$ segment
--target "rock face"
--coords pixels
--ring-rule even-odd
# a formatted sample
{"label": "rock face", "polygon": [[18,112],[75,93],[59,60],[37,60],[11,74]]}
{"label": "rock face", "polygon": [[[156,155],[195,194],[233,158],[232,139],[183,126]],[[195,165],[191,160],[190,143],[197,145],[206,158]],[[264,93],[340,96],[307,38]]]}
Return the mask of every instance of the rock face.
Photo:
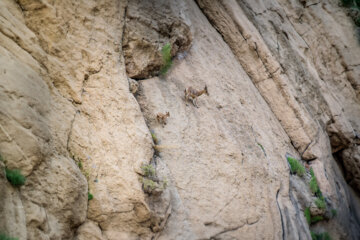
{"label": "rock face", "polygon": [[[27,178],[26,185],[17,190],[7,184],[2,185],[6,203],[1,205],[2,213],[6,213],[0,230],[20,239],[71,239],[74,235],[75,231],[87,218],[96,222],[92,227],[99,226],[96,231],[101,231],[105,239],[130,239],[149,235],[150,216],[136,172],[142,162],[148,162],[152,156],[151,137],[135,99],[129,91],[124,63],[120,56],[121,40],[125,2],[111,1],[82,1],[64,1],[60,2],[46,1],[7,1],[1,1],[0,51],[1,71],[0,151],[8,168],[19,168]],[[95,198],[88,203],[87,198],[88,187]],[[82,162],[82,171],[78,166],[78,162]],[[80,236],[87,231],[78,231]]]}
{"label": "rock face", "polygon": [[161,48],[168,43],[171,45],[171,55],[172,57],[189,49],[191,42],[192,36],[188,25],[178,16],[177,9],[172,8],[171,2],[165,1],[155,1],[138,0],[134,1],[130,1],[127,7],[125,25],[123,40],[123,48],[126,66],[126,71],[128,76],[135,79],[143,79],[158,75],[160,69],[163,64],[161,53]]}
{"label": "rock face", "polygon": [[[215,1],[204,0],[166,1],[118,1],[112,0],[96,1],[2,0],[0,5],[0,153],[3,159],[0,163],[0,232],[21,239],[95,239],[99,240],[134,239],[311,239],[310,232],[328,232],[333,239],[360,239],[360,218],[359,182],[360,86],[360,49],[353,23],[336,1],[308,1],[282,0],[260,1],[243,0]],[[159,178],[167,182],[168,187],[157,195],[145,194],[142,188],[142,164],[153,165]],[[161,47],[168,43],[172,46],[173,66],[166,76],[156,77],[162,65]],[[184,89],[190,86],[200,91],[206,84],[209,94],[198,97],[199,109],[184,101]],[[286,158],[290,155],[302,160],[308,168],[304,177],[291,176]],[[15,188],[6,179],[4,167],[19,170],[27,177],[25,185]],[[317,196],[309,190],[310,167],[315,174],[326,205],[325,209],[315,205]],[[305,208],[310,209],[312,215],[322,215],[327,219],[309,226],[304,215]],[[157,122],[156,113],[171,112],[166,125]],[[329,216],[329,212],[336,209],[336,216]],[[88,191],[95,197],[88,201]]]}

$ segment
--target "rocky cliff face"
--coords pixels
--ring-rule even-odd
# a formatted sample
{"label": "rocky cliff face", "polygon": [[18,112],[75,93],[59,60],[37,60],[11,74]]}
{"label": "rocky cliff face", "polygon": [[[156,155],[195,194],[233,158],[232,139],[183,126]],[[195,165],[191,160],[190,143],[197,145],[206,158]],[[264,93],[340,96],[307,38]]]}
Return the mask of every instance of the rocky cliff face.
{"label": "rocky cliff face", "polygon": [[[276,0],[268,1],[235,0],[227,1],[188,0],[182,1],[111,0],[95,1],[2,0],[0,5],[0,153],[3,159],[0,163],[0,232],[21,239],[305,239],[311,239],[310,231],[317,234],[326,232],[334,239],[360,239],[359,163],[360,147],[360,49],[354,24],[335,0],[321,1]],[[160,180],[168,186],[155,194],[144,193],[143,164],[150,164],[156,171],[155,182]],[[158,75],[162,65],[161,49],[167,43],[171,45],[172,67],[165,75]],[[15,187],[6,180],[5,169],[20,169],[26,180],[23,186]],[[203,89],[206,84],[208,92],[197,99],[198,108],[184,99],[184,88]],[[291,173],[287,159],[291,156],[307,167],[302,177]],[[310,168],[316,177],[320,191],[313,193],[308,185],[312,178]],[[158,123],[156,114],[170,112],[166,125]],[[314,221],[308,223],[305,214],[309,209]],[[93,199],[88,200],[87,193],[93,194]],[[318,204],[322,198],[326,207]]]}

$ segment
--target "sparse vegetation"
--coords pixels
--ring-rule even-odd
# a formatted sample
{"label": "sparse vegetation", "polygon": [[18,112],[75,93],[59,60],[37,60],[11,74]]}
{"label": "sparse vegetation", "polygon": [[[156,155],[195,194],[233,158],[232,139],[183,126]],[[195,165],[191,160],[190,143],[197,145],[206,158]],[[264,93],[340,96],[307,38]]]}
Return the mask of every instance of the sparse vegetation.
{"label": "sparse vegetation", "polygon": [[78,162],[78,166],[81,171],[83,168],[82,162],[79,160]]}
{"label": "sparse vegetation", "polygon": [[143,175],[146,177],[150,178],[151,177],[155,177],[156,173],[155,169],[154,168],[151,164],[145,164],[141,166],[142,172],[143,170]]}
{"label": "sparse vegetation", "polygon": [[144,192],[148,193],[149,194],[158,194],[162,192],[167,186],[167,180],[165,179],[162,180],[157,176],[155,168],[150,164],[145,164],[141,166],[142,172],[142,176],[143,176],[141,180]]}
{"label": "sparse vegetation", "polygon": [[88,194],[88,199],[89,201],[93,199],[93,193],[92,195],[89,191]]}
{"label": "sparse vegetation", "polygon": [[309,184],[309,185],[311,192],[317,196],[317,198],[315,201],[316,206],[321,209],[326,209],[326,204],[325,199],[322,194],[322,192],[321,192],[317,182],[317,179],[312,168],[311,167],[310,172],[311,178]]}
{"label": "sparse vegetation", "polygon": [[331,240],[331,238],[329,234],[330,233],[325,232],[321,233],[317,233],[311,232],[311,234],[312,240]]}
{"label": "sparse vegetation", "polygon": [[310,209],[308,206],[306,209],[305,207],[304,214],[306,219],[309,225],[311,224],[311,214]]}
{"label": "sparse vegetation", "polygon": [[312,168],[310,169],[311,179],[309,183],[310,189],[311,190],[313,194],[319,195],[321,193],[318,185],[317,180]]}
{"label": "sparse vegetation", "polygon": [[315,201],[316,206],[321,209],[325,209],[326,207],[326,205],[325,200],[323,196],[319,196],[321,197],[318,197]]}
{"label": "sparse vegetation", "polygon": [[20,170],[16,169],[11,169],[5,168],[6,176],[7,180],[14,186],[20,186],[25,184],[26,178],[21,174]]}
{"label": "sparse vegetation", "polygon": [[151,134],[154,144],[158,144],[158,140],[154,132],[152,131],[151,130]]}
{"label": "sparse vegetation", "polygon": [[18,240],[18,238],[11,237],[4,233],[0,233],[0,240]]}
{"label": "sparse vegetation", "polygon": [[160,73],[161,75],[165,75],[171,67],[172,66],[171,51],[171,45],[172,44],[168,43],[167,44],[163,46],[161,51],[163,63],[161,70],[160,68]]}
{"label": "sparse vegetation", "polygon": [[145,192],[150,193],[155,190],[158,186],[158,184],[152,180],[150,179],[144,178],[142,179],[143,187],[143,188]]}
{"label": "sparse vegetation", "polygon": [[301,177],[305,174],[305,167],[296,159],[291,157],[287,157],[287,161],[289,162],[291,173],[296,174]]}
{"label": "sparse vegetation", "polygon": [[158,192],[161,192],[166,189],[167,185],[167,181],[166,180],[157,182],[151,179],[149,179],[144,177],[142,178],[143,188],[146,193],[152,194],[154,191],[158,190]]}
{"label": "sparse vegetation", "polygon": [[332,217],[336,217],[337,215],[337,210],[335,209],[331,209],[331,211]]}
{"label": "sparse vegetation", "polygon": [[4,159],[2,155],[0,153],[0,161],[4,162]]}
{"label": "sparse vegetation", "polygon": [[319,215],[317,216],[313,216],[311,219],[311,224],[317,223],[318,222],[324,220],[324,217]]}

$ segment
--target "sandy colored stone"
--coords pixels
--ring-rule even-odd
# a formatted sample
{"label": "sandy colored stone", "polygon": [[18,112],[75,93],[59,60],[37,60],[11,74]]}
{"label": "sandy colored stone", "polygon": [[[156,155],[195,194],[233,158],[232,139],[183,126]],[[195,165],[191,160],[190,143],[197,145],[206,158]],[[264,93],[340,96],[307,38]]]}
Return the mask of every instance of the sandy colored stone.
{"label": "sandy colored stone", "polygon": [[98,225],[98,224],[89,220],[88,220],[80,226],[77,230],[76,236],[75,239],[78,240],[107,240],[107,238],[103,236],[101,230]]}
{"label": "sandy colored stone", "polygon": [[191,45],[192,35],[189,27],[178,14],[175,9],[171,9],[171,3],[166,1],[159,1],[151,2],[144,0],[137,0],[135,1],[130,1],[127,7],[123,42],[122,45],[124,53],[127,75],[132,78],[137,79],[144,79],[159,75],[159,72],[164,63],[161,51],[166,44],[170,44],[171,48],[171,58],[178,54],[182,54],[189,49]]}
{"label": "sandy colored stone", "polygon": [[[0,48],[1,55],[0,80],[0,96],[2,103],[0,109],[0,152],[6,160],[6,165],[10,168],[19,168],[27,177],[26,185],[15,195],[4,204],[8,209],[6,213],[11,224],[4,222],[4,231],[15,233],[21,239],[71,239],[74,235],[76,228],[85,222],[87,214],[90,218],[101,221],[103,239],[118,239],[120,235],[136,238],[140,235],[147,236],[151,234],[150,225],[150,214],[135,170],[144,162],[148,162],[152,156],[151,138],[135,99],[130,92],[124,66],[120,54],[121,38],[125,3],[112,1],[105,2],[87,1],[82,2],[18,1],[1,1]],[[18,214],[23,218],[22,222],[11,217],[12,208],[20,204],[23,205]],[[89,177],[90,190],[94,197],[88,209],[87,193],[88,187],[84,174]],[[84,169],[80,169],[75,161],[83,161]],[[1,185],[1,191],[10,192],[7,185]],[[14,231],[13,226],[18,226],[18,230]],[[99,184],[93,184],[96,178]],[[126,142],[131,145],[122,145]]]}
{"label": "sandy colored stone", "polygon": [[[0,167],[19,168],[27,178],[25,186],[16,189],[6,181],[3,170],[0,174],[0,230],[20,239],[296,239],[310,239],[310,231],[328,231],[333,239],[359,239],[359,230],[358,166],[358,140],[360,132],[359,78],[360,74],[359,49],[353,23],[336,1],[305,1],[289,0],[253,1],[209,1],[205,0],[167,1],[97,1],[1,0],[0,6],[0,153],[6,161]],[[286,158],[287,154],[306,160],[313,169],[328,206],[337,210],[337,217],[308,226],[302,211],[315,200],[308,187],[309,173],[302,179],[290,175]],[[168,188],[157,196],[143,193],[140,180],[141,164],[151,162],[156,166],[159,176],[168,180]],[[173,66],[165,77],[155,77],[161,65],[160,48],[169,41],[172,45]],[[184,102],[184,89],[190,86],[201,90],[205,84],[209,90],[209,96],[203,95],[198,99],[199,109]],[[156,121],[156,113],[170,111],[165,127]],[[155,156],[150,131],[154,132],[158,139]],[[344,163],[346,180],[333,156]],[[143,80],[129,86],[129,77]],[[87,201],[87,192],[93,193],[94,199]]]}
{"label": "sandy colored stone", "polygon": [[353,147],[345,150],[341,153],[340,159],[343,163],[346,170],[346,178],[349,183],[357,189],[360,189],[360,146],[358,145],[354,145]]}

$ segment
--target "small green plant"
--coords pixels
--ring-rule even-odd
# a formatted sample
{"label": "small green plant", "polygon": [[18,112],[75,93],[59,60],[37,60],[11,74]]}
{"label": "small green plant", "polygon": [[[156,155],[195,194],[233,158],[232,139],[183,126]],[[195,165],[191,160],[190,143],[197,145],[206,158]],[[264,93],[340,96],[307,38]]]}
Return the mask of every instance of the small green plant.
{"label": "small green plant", "polygon": [[323,235],[323,239],[326,240],[331,240],[331,238],[329,234],[330,233],[324,232]]}
{"label": "small green plant", "polygon": [[18,238],[10,237],[4,233],[0,233],[0,240],[18,240]]}
{"label": "small green plant", "polygon": [[310,190],[311,190],[313,194],[321,195],[319,194],[321,194],[320,189],[318,185],[317,180],[312,168],[310,169],[311,179],[309,183]]}
{"label": "small green plant", "polygon": [[158,186],[158,184],[152,180],[151,179],[143,178],[142,180],[144,191],[150,193],[155,190]]}
{"label": "small green plant", "polygon": [[318,197],[315,201],[316,206],[321,209],[325,209],[326,208],[326,204],[325,200],[323,196],[319,196],[321,197]]}
{"label": "small green plant", "polygon": [[144,176],[149,178],[150,177],[155,177],[156,173],[155,169],[154,168],[151,164],[145,164],[141,166],[141,168],[143,172],[143,174]]}
{"label": "small green plant", "polygon": [[16,169],[11,169],[5,168],[6,176],[7,180],[14,186],[20,186],[25,184],[26,178],[21,174],[20,170]]}
{"label": "small green plant", "polygon": [[312,240],[316,240],[316,234],[312,231],[310,231],[311,236]]}
{"label": "small green plant", "polygon": [[313,216],[311,219],[311,224],[317,223],[318,222],[324,220],[323,216],[317,215],[319,216]]}
{"label": "small green plant", "polygon": [[306,209],[305,207],[304,214],[306,219],[309,225],[311,224],[311,214],[310,209],[308,206]]}
{"label": "small green plant", "polygon": [[81,171],[83,168],[82,162],[79,160],[78,162],[78,166]]}
{"label": "small green plant", "polygon": [[296,159],[291,157],[287,157],[287,161],[289,162],[291,172],[294,174],[296,174],[301,177],[305,174],[305,167]]}
{"label": "small green plant", "polygon": [[0,153],[0,161],[4,162],[4,159],[2,155]]}
{"label": "small green plant", "polygon": [[161,75],[165,75],[171,67],[172,66],[171,51],[171,45],[172,44],[168,43],[167,44],[163,46],[161,51],[163,63],[161,70],[160,68],[160,73]]}
{"label": "small green plant", "polygon": [[88,194],[88,201],[92,200],[93,198],[93,193],[92,195],[89,191]]}
{"label": "small green plant", "polygon": [[311,233],[312,240],[331,240],[331,238],[329,234],[330,233],[325,232],[321,233],[315,233],[311,231],[310,233]]}
{"label": "small green plant", "polygon": [[332,217],[336,217],[337,215],[337,210],[335,209],[331,209],[331,213]]}
{"label": "small green plant", "polygon": [[158,140],[154,132],[152,131],[151,130],[151,134],[154,144],[158,144]]}

